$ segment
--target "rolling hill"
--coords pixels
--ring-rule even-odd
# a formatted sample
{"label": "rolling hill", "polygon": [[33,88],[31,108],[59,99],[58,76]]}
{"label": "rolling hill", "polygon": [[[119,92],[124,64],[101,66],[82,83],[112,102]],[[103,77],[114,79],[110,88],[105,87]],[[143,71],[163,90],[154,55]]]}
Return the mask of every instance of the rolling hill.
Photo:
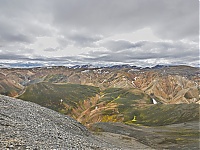
{"label": "rolling hill", "polygon": [[141,90],[134,88],[127,89],[119,88],[110,88],[103,90],[97,87],[85,85],[75,84],[58,84],[46,82],[40,82],[42,83],[32,84],[28,86],[23,94],[18,97],[18,98],[36,103],[64,114],[69,115],[88,127],[92,124],[98,122],[123,122],[129,124],[141,124],[151,126],[165,125],[169,124],[186,122],[189,121],[198,120],[199,116],[199,104],[160,104],[154,105],[152,102],[152,98]]}
{"label": "rolling hill", "polygon": [[42,83],[32,84],[28,86],[23,94],[17,97],[21,99],[39,104],[42,106],[52,109],[61,113],[69,115],[73,117],[82,123],[86,125],[96,122],[107,121],[123,121],[124,117],[127,113],[126,108],[131,106],[138,105],[151,104],[152,102],[150,96],[149,96],[140,90],[136,89],[109,88],[105,90],[101,90],[97,87],[84,85],[74,84],[58,84],[46,82],[40,82]]}
{"label": "rolling hill", "polygon": [[33,102],[41,105],[42,106],[52,109],[59,112],[63,112],[61,111],[67,112],[71,110],[71,108],[76,107],[79,102],[87,99],[94,96],[100,92],[99,88],[91,86],[74,84],[54,84],[46,82],[39,82],[41,83],[32,84],[26,87],[26,89],[24,93],[17,98],[19,98],[24,100]]}

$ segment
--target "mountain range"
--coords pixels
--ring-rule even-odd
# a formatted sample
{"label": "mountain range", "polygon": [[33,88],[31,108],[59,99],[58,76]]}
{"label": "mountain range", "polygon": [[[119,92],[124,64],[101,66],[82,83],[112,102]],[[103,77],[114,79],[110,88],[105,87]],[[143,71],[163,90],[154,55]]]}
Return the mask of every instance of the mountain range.
{"label": "mountain range", "polygon": [[[108,132],[108,128],[114,134],[120,134],[111,130],[112,126],[122,126],[129,132],[128,128],[130,127],[135,129],[139,127],[147,126],[152,129],[152,133],[156,134],[153,128],[156,127],[161,133],[161,126],[167,126],[174,124],[179,124],[182,128],[182,124],[192,122],[192,127],[199,120],[199,116],[200,90],[199,85],[200,79],[199,68],[187,66],[167,66],[159,65],[152,67],[141,68],[141,67],[127,65],[103,66],[97,68],[91,65],[87,65],[81,66],[77,65],[72,67],[57,66],[30,68],[0,68],[0,94],[30,102],[33,102],[66,115],[70,116],[83,124],[89,129],[95,132],[102,131]],[[185,136],[185,129],[176,132],[174,128],[169,130],[167,127],[173,144],[177,145],[181,145],[190,138],[194,139],[188,143],[191,144],[196,143],[197,136],[193,132],[193,128],[190,132],[192,136]],[[162,137],[161,145],[159,146],[160,141],[153,141],[158,144],[152,145],[152,140],[145,140],[139,136],[132,136],[144,144],[156,148],[158,147],[163,148],[166,143],[172,148],[170,141],[165,140],[166,136],[158,134]],[[182,138],[178,136],[180,132],[184,134]],[[194,148],[196,144],[188,146]],[[146,132],[138,134],[147,134]],[[171,136],[173,131],[175,135]],[[112,125],[107,123],[114,123]]]}

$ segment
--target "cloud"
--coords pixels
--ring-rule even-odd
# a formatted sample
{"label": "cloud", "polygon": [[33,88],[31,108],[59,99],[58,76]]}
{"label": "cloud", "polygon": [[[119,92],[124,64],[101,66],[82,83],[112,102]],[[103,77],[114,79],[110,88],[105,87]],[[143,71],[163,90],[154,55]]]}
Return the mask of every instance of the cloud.
{"label": "cloud", "polygon": [[69,41],[74,42],[74,46],[75,45],[82,47],[86,47],[95,46],[95,42],[99,41],[101,38],[101,36],[96,35],[90,36],[86,34],[74,33],[71,34],[66,37]]}
{"label": "cloud", "polygon": [[21,29],[16,29],[17,27],[10,21],[2,17],[0,20],[0,41],[4,44],[9,43],[7,44],[14,43],[18,43],[16,42],[25,43],[30,43],[35,40],[34,39],[32,36],[30,36],[27,35],[21,31],[19,30]]}
{"label": "cloud", "polygon": [[[116,62],[123,63],[144,63],[162,62],[173,63],[177,61],[177,63],[184,63],[197,62],[199,50],[198,46],[199,38],[199,2],[194,0],[193,1],[185,0],[130,0],[86,0],[82,1],[74,0],[47,0],[36,0],[32,1],[22,0],[17,1],[13,0],[8,1],[0,0],[0,60],[2,63],[5,59],[10,60],[44,61],[67,62],[94,63],[98,61],[106,63]],[[150,41],[146,40],[146,36],[155,37]],[[151,31],[146,34],[145,31]]]}
{"label": "cloud", "polygon": [[[77,30],[84,30],[89,31],[93,33],[99,33],[107,35],[119,33],[124,32],[132,32],[147,26],[152,28],[153,30],[159,37],[169,39],[177,39],[188,38],[188,36],[197,36],[198,34],[198,15],[198,2],[195,1],[181,0],[168,1],[164,0],[159,1],[155,0],[132,0],[120,1],[122,0],[108,1],[88,0],[80,2],[76,0],[72,1],[61,0],[59,3],[55,2],[52,9],[54,18],[53,23],[61,27],[61,29],[65,28]],[[192,25],[191,22],[195,22]]]}
{"label": "cloud", "polygon": [[132,43],[128,41],[123,40],[113,41],[109,40],[111,41],[107,41],[101,44],[100,45],[110,50],[115,51],[125,50],[128,49],[140,47],[144,44],[144,41],[135,43]]}
{"label": "cloud", "polygon": [[[167,60],[175,62],[180,62],[182,59],[182,62],[187,63],[191,61],[197,61],[199,52],[198,51],[198,44],[194,43],[190,43],[190,44],[183,42],[178,41],[172,42],[163,41],[161,42],[155,42],[143,41],[141,42],[133,43],[126,41],[110,41],[105,44],[110,46],[108,46],[109,51],[90,51],[88,55],[93,57],[87,58],[89,57],[85,57],[86,61],[91,61],[118,62],[127,62],[125,63],[141,60],[141,61],[150,60]],[[114,51],[116,45],[121,48]]]}
{"label": "cloud", "polygon": [[54,52],[59,50],[59,47],[55,47],[57,48],[47,48],[43,50],[49,52]]}

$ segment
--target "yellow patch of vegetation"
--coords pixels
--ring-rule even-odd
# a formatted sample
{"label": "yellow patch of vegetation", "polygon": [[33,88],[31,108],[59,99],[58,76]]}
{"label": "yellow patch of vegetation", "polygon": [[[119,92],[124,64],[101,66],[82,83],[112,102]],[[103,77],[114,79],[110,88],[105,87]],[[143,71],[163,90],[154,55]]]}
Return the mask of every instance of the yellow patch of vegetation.
{"label": "yellow patch of vegetation", "polygon": [[138,121],[136,119],[136,116],[134,116],[133,120],[132,118],[132,122]]}
{"label": "yellow patch of vegetation", "polygon": [[107,115],[103,116],[101,123],[102,122],[117,122],[118,120],[116,115]]}

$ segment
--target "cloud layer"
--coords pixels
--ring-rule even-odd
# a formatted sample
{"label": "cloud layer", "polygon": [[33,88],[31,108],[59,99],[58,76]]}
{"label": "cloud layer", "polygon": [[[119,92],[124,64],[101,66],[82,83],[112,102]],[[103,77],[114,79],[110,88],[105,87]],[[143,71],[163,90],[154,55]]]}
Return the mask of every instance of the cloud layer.
{"label": "cloud layer", "polygon": [[78,63],[82,64],[91,63],[91,64],[100,63],[104,64],[127,63],[144,66],[160,64],[184,64],[198,66],[199,62],[199,2],[194,0],[190,1],[186,0],[173,0],[168,1],[164,0],[108,0],[86,0],[82,1],[74,0],[47,0],[36,0],[32,1],[22,0],[17,1],[13,0],[6,1],[0,0],[0,63],[17,62],[30,62],[61,65],[66,64],[74,64]]}

